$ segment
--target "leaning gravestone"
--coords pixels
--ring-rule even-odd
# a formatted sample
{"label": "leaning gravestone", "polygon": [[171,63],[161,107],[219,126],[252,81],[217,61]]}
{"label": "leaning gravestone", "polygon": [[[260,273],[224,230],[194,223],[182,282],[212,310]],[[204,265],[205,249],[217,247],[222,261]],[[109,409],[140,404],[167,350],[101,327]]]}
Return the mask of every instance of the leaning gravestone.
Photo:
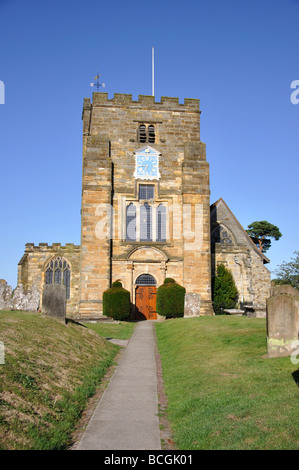
{"label": "leaning gravestone", "polygon": [[66,319],[66,290],[65,286],[58,284],[50,284],[44,286],[42,300],[42,313],[49,316],[53,317],[65,323]]}
{"label": "leaning gravestone", "polygon": [[291,286],[289,285],[277,285],[272,290],[272,296],[267,299],[267,339],[268,357],[278,357],[291,355],[294,350],[298,349],[299,317],[299,291]]}

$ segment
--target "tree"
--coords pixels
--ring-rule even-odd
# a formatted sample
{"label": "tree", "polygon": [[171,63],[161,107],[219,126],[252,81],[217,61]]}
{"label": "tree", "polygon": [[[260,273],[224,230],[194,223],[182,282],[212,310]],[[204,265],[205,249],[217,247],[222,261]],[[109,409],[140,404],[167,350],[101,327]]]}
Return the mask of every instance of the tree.
{"label": "tree", "polygon": [[278,227],[266,221],[255,221],[249,225],[246,231],[260,251],[264,253],[270,248],[271,244],[271,237],[278,241],[282,235]]}
{"label": "tree", "polygon": [[223,264],[219,264],[217,268],[217,274],[214,280],[213,287],[213,306],[215,314],[225,314],[224,309],[232,309],[236,307],[238,295],[238,291],[235,284],[233,277],[230,271]]}
{"label": "tree", "polygon": [[295,288],[299,289],[299,250],[294,252],[295,257],[290,259],[292,260],[288,262],[283,262],[279,267],[279,268],[274,271],[277,276],[273,281],[276,284],[290,284]]}

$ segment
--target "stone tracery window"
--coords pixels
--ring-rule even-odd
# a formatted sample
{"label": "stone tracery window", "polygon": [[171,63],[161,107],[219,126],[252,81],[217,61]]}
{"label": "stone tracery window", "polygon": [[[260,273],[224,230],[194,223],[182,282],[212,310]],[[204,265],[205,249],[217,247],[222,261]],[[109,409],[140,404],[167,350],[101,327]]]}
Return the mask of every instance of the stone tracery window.
{"label": "stone tracery window", "polygon": [[156,225],[157,231],[157,235],[156,240],[162,242],[166,241],[166,207],[162,204],[160,204],[157,208],[156,212],[157,220]]}
{"label": "stone tracery window", "polygon": [[143,241],[152,241],[152,207],[147,203],[146,203],[140,207],[140,240]]}
{"label": "stone tracery window", "polygon": [[136,241],[136,207],[131,203],[127,206],[126,211],[126,240],[129,241]]}
{"label": "stone tracery window", "polygon": [[67,260],[63,257],[57,256],[49,262],[46,268],[45,273],[45,284],[61,284],[65,285],[66,289],[66,298],[70,300],[70,281],[71,273],[70,266]]}

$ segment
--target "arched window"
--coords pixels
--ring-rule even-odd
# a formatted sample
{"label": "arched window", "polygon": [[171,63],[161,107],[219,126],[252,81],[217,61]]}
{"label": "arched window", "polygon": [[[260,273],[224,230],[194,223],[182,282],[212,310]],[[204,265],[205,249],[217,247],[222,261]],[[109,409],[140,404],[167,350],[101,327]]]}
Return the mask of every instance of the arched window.
{"label": "arched window", "polygon": [[166,207],[162,204],[160,204],[157,208],[156,212],[157,218],[156,225],[157,229],[156,240],[162,242],[166,241]]}
{"label": "arched window", "polygon": [[155,143],[155,127],[153,125],[149,125],[148,128],[148,142],[151,143]]}
{"label": "arched window", "polygon": [[142,286],[151,285],[156,285],[156,281],[154,277],[152,275],[148,274],[143,274],[139,276],[136,281],[136,285],[144,285]]}
{"label": "arched window", "polygon": [[136,241],[136,207],[131,203],[127,206],[126,211],[126,240],[129,241]]}
{"label": "arched window", "polygon": [[71,272],[69,263],[62,257],[58,256],[51,260],[48,264],[46,268],[45,275],[45,284],[61,284],[65,285],[66,289],[66,298],[70,300],[70,276]]}
{"label": "arched window", "polygon": [[138,130],[138,142],[141,143],[147,143],[145,142],[151,143],[155,143],[155,129],[154,125],[150,125],[140,124]]}
{"label": "arched window", "polygon": [[152,239],[152,210],[151,205],[150,207],[148,203],[146,203],[140,207],[140,241],[151,241]]}
{"label": "arched window", "polygon": [[138,137],[138,141],[141,143],[145,143],[147,139],[146,138],[146,127],[145,125],[141,125],[139,126]]}

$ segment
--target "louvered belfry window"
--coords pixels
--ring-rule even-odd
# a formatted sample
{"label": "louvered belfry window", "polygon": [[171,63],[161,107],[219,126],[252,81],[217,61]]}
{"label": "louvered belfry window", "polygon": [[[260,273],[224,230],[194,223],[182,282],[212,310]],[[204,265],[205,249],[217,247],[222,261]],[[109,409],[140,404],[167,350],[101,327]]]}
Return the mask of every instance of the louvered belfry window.
{"label": "louvered belfry window", "polygon": [[151,143],[155,143],[155,127],[153,125],[149,125],[148,128],[148,142]]}
{"label": "louvered belfry window", "polygon": [[46,268],[45,275],[45,284],[61,284],[65,285],[66,289],[66,298],[70,300],[70,286],[71,272],[69,263],[62,257],[58,256],[51,260],[48,264]]}
{"label": "louvered belfry window", "polygon": [[140,207],[140,241],[151,241],[152,239],[152,234],[151,236],[152,228],[152,210],[151,205],[150,207],[148,203],[146,203]]}
{"label": "louvered belfry window", "polygon": [[146,130],[146,126],[144,125],[140,125],[139,128],[139,132],[138,139],[140,143],[146,143],[147,139]]}
{"label": "louvered belfry window", "polygon": [[150,125],[140,124],[138,130],[138,142],[141,143],[155,143],[155,129],[154,125]]}
{"label": "louvered belfry window", "polygon": [[131,203],[127,206],[126,211],[126,240],[129,241],[136,241],[136,207]]}

